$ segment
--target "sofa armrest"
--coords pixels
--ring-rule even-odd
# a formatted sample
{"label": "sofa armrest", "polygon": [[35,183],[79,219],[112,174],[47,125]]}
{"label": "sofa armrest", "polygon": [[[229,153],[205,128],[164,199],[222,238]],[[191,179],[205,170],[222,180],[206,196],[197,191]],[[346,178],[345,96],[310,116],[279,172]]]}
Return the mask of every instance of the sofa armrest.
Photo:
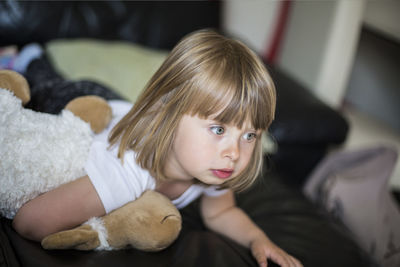
{"label": "sofa armrest", "polygon": [[277,101],[276,118],[271,127],[270,131],[279,144],[308,145],[322,145],[339,144],[343,142],[346,138],[349,126],[346,120],[341,114],[318,99],[309,91],[283,72],[277,69],[272,69],[271,74],[276,85],[277,91]]}
{"label": "sofa armrest", "polygon": [[291,183],[298,185],[302,184],[310,172],[326,153],[330,147],[341,144],[346,138],[349,128],[349,124],[339,111],[335,110],[324,103],[315,96],[308,90],[284,72],[276,68],[268,68],[275,83],[277,92],[277,106],[275,119],[270,128],[270,133],[277,146],[276,152],[270,155],[274,168],[286,174]]}

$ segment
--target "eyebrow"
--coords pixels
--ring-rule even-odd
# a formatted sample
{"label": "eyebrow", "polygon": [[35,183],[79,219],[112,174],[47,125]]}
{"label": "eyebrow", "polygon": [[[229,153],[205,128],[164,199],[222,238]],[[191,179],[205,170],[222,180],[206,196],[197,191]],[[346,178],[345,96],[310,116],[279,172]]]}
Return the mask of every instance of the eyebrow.
{"label": "eyebrow", "polygon": [[[227,124],[228,123],[224,123],[221,121],[217,120],[211,116],[209,116],[209,117],[205,119],[207,120],[217,123],[215,124],[228,125],[232,125],[236,127],[237,128],[238,128],[235,124],[231,123]],[[258,129],[258,130],[253,126],[249,126],[251,127],[243,127],[244,130],[248,130],[253,131],[258,133],[262,133],[263,130],[262,129]]]}

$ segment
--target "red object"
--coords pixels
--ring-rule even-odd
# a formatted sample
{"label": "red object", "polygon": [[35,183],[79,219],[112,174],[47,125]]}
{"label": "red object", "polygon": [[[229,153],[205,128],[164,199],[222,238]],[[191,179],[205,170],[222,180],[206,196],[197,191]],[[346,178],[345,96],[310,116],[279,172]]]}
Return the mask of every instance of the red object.
{"label": "red object", "polygon": [[288,20],[290,9],[291,3],[292,5],[292,0],[288,0],[280,2],[280,9],[278,17],[277,22],[271,43],[270,47],[266,51],[265,56],[264,54],[264,59],[266,59],[268,63],[272,65],[275,64],[279,55],[280,49],[282,45],[282,41],[284,36],[285,31]]}

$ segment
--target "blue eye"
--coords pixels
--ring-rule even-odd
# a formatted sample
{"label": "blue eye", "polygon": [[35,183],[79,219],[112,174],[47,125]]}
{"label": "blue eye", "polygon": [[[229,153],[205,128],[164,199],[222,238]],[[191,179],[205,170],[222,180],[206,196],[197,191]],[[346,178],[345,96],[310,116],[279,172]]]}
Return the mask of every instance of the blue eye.
{"label": "blue eye", "polygon": [[243,138],[247,141],[253,141],[255,138],[256,140],[257,134],[253,133],[247,133],[243,135]]}
{"label": "blue eye", "polygon": [[221,135],[224,134],[225,130],[223,127],[219,126],[212,126],[210,129],[213,133],[217,135]]}

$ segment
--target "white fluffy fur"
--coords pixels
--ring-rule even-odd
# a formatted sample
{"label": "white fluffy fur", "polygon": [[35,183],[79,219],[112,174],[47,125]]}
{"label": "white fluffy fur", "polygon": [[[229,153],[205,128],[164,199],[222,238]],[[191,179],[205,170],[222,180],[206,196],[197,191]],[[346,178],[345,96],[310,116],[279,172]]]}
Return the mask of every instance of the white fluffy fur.
{"label": "white fluffy fur", "polygon": [[68,111],[64,110],[58,115],[35,112],[22,107],[21,101],[8,91],[0,88],[0,214],[8,218],[12,219],[20,207],[29,200],[60,185],[85,175],[83,168],[87,158],[93,138],[93,134],[88,124]]}
{"label": "white fluffy fur", "polygon": [[87,224],[91,226],[93,230],[95,230],[98,234],[99,239],[100,243],[100,246],[95,249],[98,250],[113,250],[114,248],[110,246],[107,240],[108,238],[108,232],[106,228],[102,219],[97,217],[94,217],[90,219],[84,224]]}

